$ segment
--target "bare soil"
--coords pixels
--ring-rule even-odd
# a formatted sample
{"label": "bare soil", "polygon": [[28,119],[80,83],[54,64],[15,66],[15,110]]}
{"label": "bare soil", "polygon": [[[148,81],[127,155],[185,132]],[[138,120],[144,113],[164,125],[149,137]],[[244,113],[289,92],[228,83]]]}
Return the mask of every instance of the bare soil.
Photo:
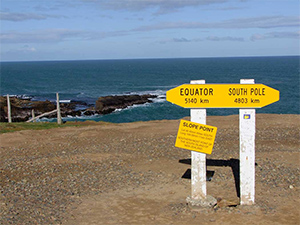
{"label": "bare soil", "polygon": [[179,124],[179,120],[171,120],[140,122],[121,124],[103,124],[80,127],[69,127],[35,131],[29,130],[0,134],[0,224],[174,224],[300,224],[300,160],[300,115],[256,114],[256,171],[255,206],[239,206],[237,175],[239,152],[239,136],[238,115],[208,117],[206,124],[219,127],[212,154],[207,156],[207,170],[211,180],[207,182],[207,193],[218,199],[218,204],[211,208],[192,208],[187,205],[186,199],[191,193],[190,174],[190,151],[174,147]]}

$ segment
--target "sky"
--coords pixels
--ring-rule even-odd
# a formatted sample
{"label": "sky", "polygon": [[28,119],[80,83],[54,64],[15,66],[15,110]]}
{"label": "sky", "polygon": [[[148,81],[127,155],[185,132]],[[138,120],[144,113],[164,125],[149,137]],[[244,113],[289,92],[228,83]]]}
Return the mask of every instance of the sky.
{"label": "sky", "polygon": [[71,0],[0,0],[0,45],[0,61],[73,60],[104,59],[172,58],[205,57],[269,56],[299,55],[300,29],[300,0],[294,0]]}

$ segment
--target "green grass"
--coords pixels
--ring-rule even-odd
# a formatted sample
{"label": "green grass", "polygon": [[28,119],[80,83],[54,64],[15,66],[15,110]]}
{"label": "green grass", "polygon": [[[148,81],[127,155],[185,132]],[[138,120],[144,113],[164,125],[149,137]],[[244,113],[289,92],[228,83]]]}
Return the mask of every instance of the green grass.
{"label": "green grass", "polygon": [[15,132],[15,131],[26,130],[37,130],[48,129],[64,127],[74,127],[91,125],[95,125],[98,123],[84,122],[68,122],[64,124],[60,125],[54,122],[34,122],[29,123],[25,122],[9,123],[5,123],[1,122],[0,125],[0,133]]}

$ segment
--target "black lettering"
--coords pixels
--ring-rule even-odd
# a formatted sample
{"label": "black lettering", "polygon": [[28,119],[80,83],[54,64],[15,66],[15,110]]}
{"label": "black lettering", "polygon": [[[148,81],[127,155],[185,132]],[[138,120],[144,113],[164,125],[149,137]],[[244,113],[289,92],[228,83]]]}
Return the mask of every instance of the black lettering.
{"label": "black lettering", "polygon": [[184,95],[183,90],[185,89],[181,88],[180,89],[180,95],[183,96]]}
{"label": "black lettering", "polygon": [[185,95],[189,95],[189,91],[187,87],[185,90]]}
{"label": "black lettering", "polygon": [[194,89],[190,89],[190,96],[193,96],[194,94]]}
{"label": "black lettering", "polygon": [[229,91],[228,94],[229,96],[234,95],[232,96],[238,95],[236,96],[243,95],[247,95],[247,89],[243,88],[229,88],[228,91]]}

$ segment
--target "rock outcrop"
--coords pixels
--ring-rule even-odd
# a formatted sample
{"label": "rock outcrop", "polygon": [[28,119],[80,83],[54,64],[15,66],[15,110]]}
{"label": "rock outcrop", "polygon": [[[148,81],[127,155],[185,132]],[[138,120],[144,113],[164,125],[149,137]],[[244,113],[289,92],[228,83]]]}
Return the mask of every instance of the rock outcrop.
{"label": "rock outcrop", "polygon": [[123,109],[129,106],[131,106],[137,104],[141,104],[150,103],[152,102],[151,98],[155,98],[158,96],[154,95],[146,94],[148,95],[132,95],[112,96],[107,96],[98,98],[95,109],[98,114],[108,114],[116,110],[117,109]]}
{"label": "rock outcrop", "polygon": [[[33,101],[26,99],[22,99],[15,97],[10,97],[11,109],[11,113],[12,121],[15,122],[21,122],[26,121],[30,118],[32,117],[32,110],[34,110],[35,116],[41,115],[42,114],[53,110],[56,109],[56,104],[57,103],[46,100],[47,101]],[[62,117],[68,116],[68,115],[72,116],[81,115],[81,112],[75,110],[76,106],[77,103],[73,102],[69,103],[62,103],[60,104],[61,108],[61,113]],[[0,98],[0,122],[6,122],[8,121],[7,114],[8,109],[7,108],[7,98],[2,96]],[[51,118],[56,117],[56,113],[51,115],[47,116],[47,118]]]}
{"label": "rock outcrop", "polygon": [[[96,114],[108,114],[112,112],[117,109],[122,109],[135,104],[144,104],[148,102],[152,102],[150,98],[155,98],[158,96],[152,95],[123,95],[121,96],[106,96],[98,98],[96,102],[96,106],[86,109],[76,110],[76,105],[86,105],[87,108],[88,106],[85,102],[80,102],[60,103],[61,113],[62,117],[71,116],[81,116],[82,114],[88,116]],[[29,120],[32,116],[32,110],[33,108],[36,116],[40,115],[46,112],[56,109],[56,103],[47,100],[45,101],[32,101],[29,99],[22,99],[15,97],[10,97],[12,122],[20,122]],[[3,96],[0,96],[0,122],[8,122],[7,111],[7,98]],[[56,117],[56,114],[53,114],[45,117],[52,118]]]}

